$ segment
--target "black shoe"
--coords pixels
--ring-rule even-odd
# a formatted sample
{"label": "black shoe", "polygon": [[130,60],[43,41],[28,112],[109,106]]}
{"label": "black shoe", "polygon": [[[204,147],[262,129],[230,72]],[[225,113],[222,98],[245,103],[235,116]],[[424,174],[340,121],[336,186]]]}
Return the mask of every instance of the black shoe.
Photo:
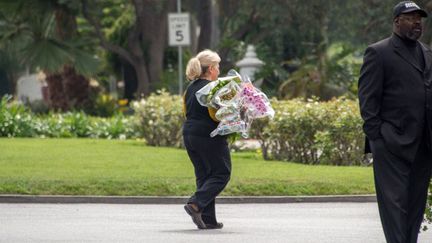
{"label": "black shoe", "polygon": [[186,204],[184,207],[185,211],[190,215],[194,223],[198,228],[199,229],[205,229],[207,228],[205,223],[203,221],[201,217],[201,212],[195,210],[190,204]]}
{"label": "black shoe", "polygon": [[223,223],[217,222],[219,223],[213,224],[206,224],[206,229],[222,229],[223,227]]}

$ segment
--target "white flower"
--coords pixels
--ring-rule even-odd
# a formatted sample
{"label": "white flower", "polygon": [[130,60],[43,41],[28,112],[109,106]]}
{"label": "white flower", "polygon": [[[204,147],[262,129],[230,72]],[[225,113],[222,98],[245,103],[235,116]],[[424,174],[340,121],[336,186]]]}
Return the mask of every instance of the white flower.
{"label": "white flower", "polygon": [[125,140],[126,139],[126,135],[124,134],[120,134],[119,137],[120,140]]}

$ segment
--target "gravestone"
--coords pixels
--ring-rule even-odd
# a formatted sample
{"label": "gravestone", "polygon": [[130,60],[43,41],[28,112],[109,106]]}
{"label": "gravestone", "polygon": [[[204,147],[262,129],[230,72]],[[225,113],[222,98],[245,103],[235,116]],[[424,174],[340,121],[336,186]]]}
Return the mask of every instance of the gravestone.
{"label": "gravestone", "polygon": [[43,89],[44,84],[43,80],[39,74],[29,74],[31,75],[26,75],[21,77],[18,79],[16,88],[17,92],[17,97],[21,102],[26,103],[30,102],[43,100],[42,87]]}

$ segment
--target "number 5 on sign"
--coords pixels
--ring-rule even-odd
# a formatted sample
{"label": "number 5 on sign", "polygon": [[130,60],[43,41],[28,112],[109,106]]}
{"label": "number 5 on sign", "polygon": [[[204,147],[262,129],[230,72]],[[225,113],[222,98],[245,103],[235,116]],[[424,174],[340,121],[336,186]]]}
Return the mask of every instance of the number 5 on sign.
{"label": "number 5 on sign", "polygon": [[168,15],[169,46],[185,46],[190,45],[190,25],[189,14],[187,13],[171,13],[169,14]]}

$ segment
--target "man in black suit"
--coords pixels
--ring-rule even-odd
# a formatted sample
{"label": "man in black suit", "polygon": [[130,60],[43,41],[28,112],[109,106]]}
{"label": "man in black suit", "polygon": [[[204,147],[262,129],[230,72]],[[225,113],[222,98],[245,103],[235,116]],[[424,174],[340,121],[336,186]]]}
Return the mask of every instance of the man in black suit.
{"label": "man in black suit", "polygon": [[431,90],[432,80],[432,51],[418,40],[422,34],[422,18],[427,18],[427,13],[412,1],[405,1],[395,5],[393,13],[393,32],[392,36],[369,46],[365,52],[359,80],[359,99],[361,115],[364,121],[363,129],[366,135],[366,152],[372,152],[375,184],[380,216],[387,242],[394,243],[417,242],[418,233],[423,219],[432,167],[431,137],[432,119],[432,94]]}

